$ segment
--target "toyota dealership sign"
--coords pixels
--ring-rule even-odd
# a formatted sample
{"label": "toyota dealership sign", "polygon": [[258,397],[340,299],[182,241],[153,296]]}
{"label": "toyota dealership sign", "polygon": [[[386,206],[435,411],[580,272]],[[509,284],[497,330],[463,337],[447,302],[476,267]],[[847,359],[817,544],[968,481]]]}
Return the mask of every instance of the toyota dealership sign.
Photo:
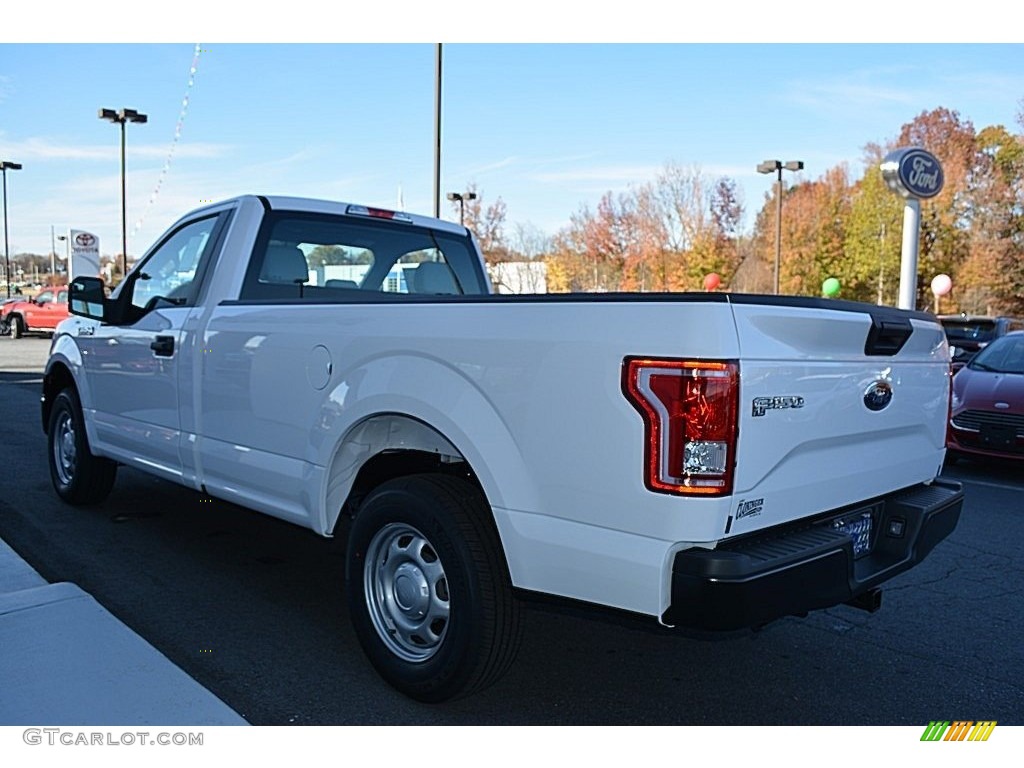
{"label": "toyota dealership sign", "polygon": [[100,272],[100,259],[98,238],[95,234],[85,231],[72,229],[70,233],[71,237],[71,260],[69,266],[69,278],[84,276],[98,276]]}

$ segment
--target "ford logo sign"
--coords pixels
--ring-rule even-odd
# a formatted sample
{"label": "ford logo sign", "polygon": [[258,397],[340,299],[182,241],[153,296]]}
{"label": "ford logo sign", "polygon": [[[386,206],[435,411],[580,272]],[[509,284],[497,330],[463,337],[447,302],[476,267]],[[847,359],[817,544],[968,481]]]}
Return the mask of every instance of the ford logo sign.
{"label": "ford logo sign", "polygon": [[944,175],[941,164],[935,156],[921,148],[901,148],[888,153],[881,166],[883,176],[889,188],[905,198],[926,199],[935,197],[942,190],[944,183]]}
{"label": "ford logo sign", "polygon": [[864,403],[867,408],[872,411],[881,411],[889,405],[893,396],[893,390],[891,384],[885,380],[878,380],[870,385],[865,392],[863,398]]}

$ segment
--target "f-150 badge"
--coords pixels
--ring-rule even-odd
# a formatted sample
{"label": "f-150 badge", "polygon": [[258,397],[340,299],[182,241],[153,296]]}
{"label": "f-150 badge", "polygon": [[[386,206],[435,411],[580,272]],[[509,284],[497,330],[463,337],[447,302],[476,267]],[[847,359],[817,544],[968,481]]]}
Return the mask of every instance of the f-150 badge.
{"label": "f-150 badge", "polygon": [[752,405],[752,417],[764,416],[768,410],[779,409],[787,409],[800,408],[804,407],[804,398],[800,396],[776,396],[772,397],[760,397],[754,398]]}

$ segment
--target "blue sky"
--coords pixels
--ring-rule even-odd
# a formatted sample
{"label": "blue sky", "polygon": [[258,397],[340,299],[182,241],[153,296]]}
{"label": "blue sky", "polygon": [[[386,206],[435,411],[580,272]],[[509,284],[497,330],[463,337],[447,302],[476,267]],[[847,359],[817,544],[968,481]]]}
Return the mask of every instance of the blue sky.
{"label": "blue sky", "polygon": [[[865,143],[892,140],[904,122],[939,105],[955,109],[978,127],[1000,123],[1020,134],[1017,118],[1024,95],[1024,46],[1017,44],[960,44],[484,43],[444,44],[442,194],[476,183],[488,204],[500,196],[507,205],[507,221],[554,234],[583,205],[593,207],[605,191],[621,192],[651,180],[669,162],[700,169],[707,176],[732,175],[741,185],[749,225],[772,181],[754,170],[763,159],[804,160],[809,179],[844,161],[858,176]],[[246,193],[308,195],[396,208],[400,188],[407,211],[432,212],[434,45],[430,42],[280,44],[216,42],[236,36],[213,30],[211,41],[140,44],[0,41],[0,159],[21,162],[25,169],[8,173],[10,252],[50,252],[50,229],[83,228],[99,234],[103,253],[120,251],[119,128],[96,117],[98,107],[134,107],[150,116],[148,124],[127,126],[129,253],[140,254],[176,218],[204,202]],[[185,95],[189,103],[177,144],[173,142]],[[202,47],[191,88],[189,82],[196,42]],[[457,218],[445,200],[441,216]]]}

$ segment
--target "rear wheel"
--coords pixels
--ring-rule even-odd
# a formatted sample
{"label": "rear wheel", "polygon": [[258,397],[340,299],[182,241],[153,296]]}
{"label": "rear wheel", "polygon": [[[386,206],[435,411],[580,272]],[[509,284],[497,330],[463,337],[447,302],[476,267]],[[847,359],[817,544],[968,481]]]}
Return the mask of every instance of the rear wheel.
{"label": "rear wheel", "polygon": [[77,505],[96,503],[103,500],[111,492],[116,476],[116,463],[108,459],[95,456],[90,452],[79,400],[73,388],[66,388],[55,398],[51,411],[47,436],[49,466],[52,484],[60,497],[66,502]]}
{"label": "rear wheel", "polygon": [[355,517],[349,536],[346,579],[350,615],[359,641],[377,672],[398,690],[420,701],[437,702],[472,694],[494,683],[508,669],[515,657],[520,637],[519,610],[488,504],[478,489],[468,481],[443,475],[418,475],[389,481],[370,494]]}

